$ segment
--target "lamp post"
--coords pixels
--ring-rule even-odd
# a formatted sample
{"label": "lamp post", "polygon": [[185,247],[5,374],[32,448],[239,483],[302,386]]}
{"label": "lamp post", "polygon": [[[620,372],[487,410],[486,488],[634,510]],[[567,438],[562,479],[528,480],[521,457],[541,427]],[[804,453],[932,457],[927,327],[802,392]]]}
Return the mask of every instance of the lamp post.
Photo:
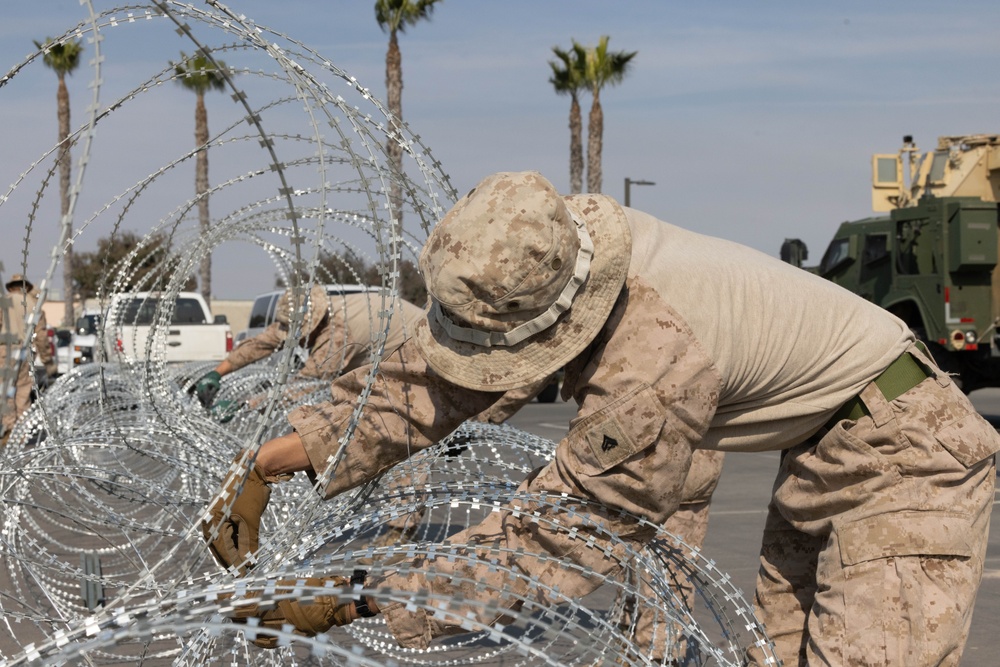
{"label": "lamp post", "polygon": [[633,180],[628,177],[624,178],[624,204],[626,207],[630,206],[630,189],[632,185],[655,185],[654,182],[643,180]]}

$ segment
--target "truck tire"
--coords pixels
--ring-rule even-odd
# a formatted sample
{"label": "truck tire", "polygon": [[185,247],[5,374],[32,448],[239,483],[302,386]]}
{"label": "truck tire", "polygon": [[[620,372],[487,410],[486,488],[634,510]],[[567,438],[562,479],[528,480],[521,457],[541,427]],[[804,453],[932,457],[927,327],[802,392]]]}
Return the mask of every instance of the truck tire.
{"label": "truck tire", "polygon": [[538,394],[537,399],[539,403],[552,403],[556,401],[559,393],[559,381],[554,381],[548,385]]}

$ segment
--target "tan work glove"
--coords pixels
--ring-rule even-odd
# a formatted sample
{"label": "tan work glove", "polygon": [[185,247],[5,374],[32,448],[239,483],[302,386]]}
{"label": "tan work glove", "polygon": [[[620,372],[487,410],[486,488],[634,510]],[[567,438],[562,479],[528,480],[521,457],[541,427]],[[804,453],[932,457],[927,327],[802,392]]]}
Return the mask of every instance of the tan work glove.
{"label": "tan work glove", "polygon": [[[266,476],[259,465],[255,464],[249,474],[245,476],[245,468],[230,472],[223,483],[222,489],[208,510],[208,520],[202,522],[202,532],[211,552],[219,564],[227,568],[235,566],[244,575],[252,566],[248,561],[249,557],[257,551],[260,521],[271,494],[270,484],[291,479],[291,475]],[[242,453],[234,459],[234,463],[243,457]]]}
{"label": "tan work glove", "polygon": [[[257,614],[260,619],[259,626],[277,631],[287,624],[293,625],[297,634],[308,637],[324,632],[334,626],[341,626],[349,624],[358,617],[369,617],[377,614],[377,610],[368,607],[375,604],[366,598],[361,606],[353,599],[342,600],[334,595],[316,595],[310,602],[306,603],[291,599],[276,600],[277,607]],[[288,595],[295,585],[311,590],[317,587],[330,587],[345,588],[351,585],[362,585],[366,572],[359,570],[349,579],[345,577],[333,577],[278,580],[276,591],[276,595]],[[269,635],[258,635],[254,640],[254,644],[262,648],[276,648],[278,644],[278,637]]]}

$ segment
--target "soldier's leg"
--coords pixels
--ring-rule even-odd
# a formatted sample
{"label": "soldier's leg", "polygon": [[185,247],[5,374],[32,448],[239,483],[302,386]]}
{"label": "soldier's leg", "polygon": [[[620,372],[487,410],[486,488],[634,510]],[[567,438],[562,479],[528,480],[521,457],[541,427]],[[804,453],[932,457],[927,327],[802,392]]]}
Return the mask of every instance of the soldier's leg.
{"label": "soldier's leg", "polygon": [[[701,549],[707,534],[711,498],[722,472],[724,453],[719,451],[697,450],[693,453],[691,467],[685,480],[682,504],[663,526],[666,531],[678,537],[688,546]],[[665,655],[679,659],[693,650],[682,636],[682,629],[676,624],[666,622],[662,614],[644,612],[640,601],[634,600],[629,602],[637,614],[633,640],[639,651],[654,660],[662,660]],[[682,604],[688,609],[692,609],[695,601],[695,585],[683,568],[673,561],[664,563],[665,574]],[[651,588],[640,579],[640,595],[647,597],[652,595]],[[630,624],[631,610],[627,610],[626,622]]]}
{"label": "soldier's leg", "polygon": [[15,404],[16,378],[12,378],[10,385],[7,389],[7,395],[0,397],[4,402],[4,408],[2,412],[2,432],[5,438],[13,427],[17,417]]}
{"label": "soldier's leg", "polygon": [[30,408],[31,402],[31,393],[33,386],[31,374],[29,371],[29,362],[26,360],[20,363],[15,387],[14,406],[14,410],[9,422],[11,429],[19,417]]}
{"label": "soldier's leg", "polygon": [[[720,451],[696,450],[692,456],[691,467],[685,480],[681,504],[677,512],[671,516],[664,525],[665,530],[681,538],[687,545],[700,549],[707,534],[711,498],[722,472],[724,460],[724,453]],[[681,592],[686,603],[690,606],[693,599],[693,586],[685,574],[675,568],[669,568]]]}
{"label": "soldier's leg", "polygon": [[[816,593],[807,619],[806,664],[927,665],[957,665],[965,643],[981,575],[995,482],[994,454],[1000,441],[995,430],[977,414],[969,401],[945,376],[927,379],[889,404],[873,384],[860,394],[871,415],[839,423],[813,447],[793,450],[787,458],[788,476],[776,485],[775,503],[782,516],[799,530],[823,539],[816,563]],[[794,665],[797,657],[782,653],[782,658]]]}
{"label": "soldier's leg", "polygon": [[[818,555],[825,539],[798,531],[776,511],[775,504],[770,503],[762,540],[759,569],[754,596],[755,613],[763,625],[785,667],[805,664],[808,616],[813,604],[816,588],[816,564]],[[765,655],[755,647],[750,647],[748,654],[749,664],[761,667],[768,664]]]}

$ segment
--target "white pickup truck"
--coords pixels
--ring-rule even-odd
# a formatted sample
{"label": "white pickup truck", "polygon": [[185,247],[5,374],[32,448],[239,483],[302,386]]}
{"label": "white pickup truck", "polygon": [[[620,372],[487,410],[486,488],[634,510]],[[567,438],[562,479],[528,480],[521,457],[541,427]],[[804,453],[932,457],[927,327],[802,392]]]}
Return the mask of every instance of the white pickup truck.
{"label": "white pickup truck", "polygon": [[207,304],[200,294],[193,292],[180,292],[173,303],[164,302],[158,292],[132,292],[117,294],[112,298],[105,328],[105,350],[109,360],[127,360],[144,359],[147,355],[147,340],[153,335],[149,358],[168,362],[221,361],[233,349],[233,336],[225,315],[212,316]]}

